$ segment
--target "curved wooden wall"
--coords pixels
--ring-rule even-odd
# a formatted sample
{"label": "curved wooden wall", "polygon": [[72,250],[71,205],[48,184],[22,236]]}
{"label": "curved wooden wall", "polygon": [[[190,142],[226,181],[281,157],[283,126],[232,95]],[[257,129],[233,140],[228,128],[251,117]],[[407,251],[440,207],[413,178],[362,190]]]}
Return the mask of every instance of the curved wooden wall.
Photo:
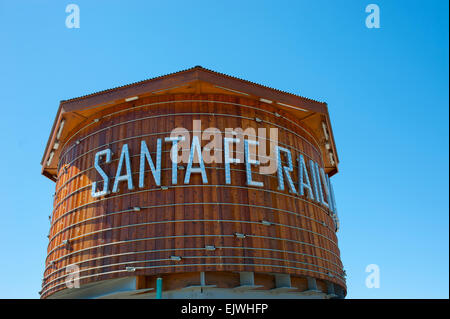
{"label": "curved wooden wall", "polygon": [[[252,99],[232,95],[210,94],[177,94],[144,98],[115,106],[87,120],[71,134],[71,138],[64,143],[59,165],[54,208],[42,294],[44,298],[65,287],[66,265],[77,264],[80,268],[81,284],[125,276],[204,271],[250,271],[266,273],[286,273],[296,276],[309,276],[332,282],[346,289],[333,221],[326,209],[302,197],[278,190],[276,175],[259,175],[253,166],[253,179],[264,182],[264,187],[247,187],[244,164],[231,164],[231,185],[225,185],[224,164],[205,164],[209,183],[203,185],[200,174],[192,174],[188,186],[183,183],[185,171],[178,171],[178,185],[171,184],[170,143],[163,143],[174,127],[183,127],[192,131],[193,120],[202,120],[202,130],[215,126],[223,132],[227,128],[269,128],[278,127],[278,141],[290,146],[294,162],[299,152],[323,166],[316,140],[290,114],[271,105]],[[91,198],[91,182],[101,179],[93,166],[95,153],[108,147],[113,151],[112,162],[102,166],[110,177],[112,187],[121,149],[124,142],[129,145],[135,190],[128,191],[126,182],[120,183],[120,191],[100,198]],[[138,188],[139,155],[141,139],[146,141],[150,152],[156,151],[156,138],[163,138],[161,183],[167,190],[156,186],[149,172],[146,173],[145,188]],[[235,232],[245,234],[247,238],[235,238]],[[206,250],[205,245],[214,245],[216,250]],[[181,261],[171,260],[171,256],[182,256]],[[262,220],[270,221],[274,225],[263,225]],[[296,180],[296,168],[291,176]],[[128,267],[134,267],[135,271],[130,273]],[[142,207],[136,212],[132,207]],[[254,121],[255,116],[263,121]]]}

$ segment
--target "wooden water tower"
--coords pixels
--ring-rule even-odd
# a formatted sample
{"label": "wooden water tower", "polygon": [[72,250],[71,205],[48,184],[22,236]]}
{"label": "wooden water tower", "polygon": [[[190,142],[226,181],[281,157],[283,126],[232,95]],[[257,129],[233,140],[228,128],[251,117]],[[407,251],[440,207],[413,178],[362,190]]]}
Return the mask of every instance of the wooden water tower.
{"label": "wooden water tower", "polygon": [[[343,298],[346,294],[345,272],[341,261],[336,234],[339,224],[330,178],[338,169],[338,159],[329,116],[326,104],[198,67],[69,100],[61,101],[42,160],[42,173],[56,184],[41,298],[155,298],[157,277],[162,279],[162,298]],[[218,137],[215,149],[218,161],[203,159],[203,169],[197,162],[189,165],[189,155],[196,136],[203,154],[209,153],[211,131]],[[170,138],[176,128],[182,128],[190,140],[186,149],[181,148]],[[271,163],[276,163],[275,170],[261,170]],[[236,131],[226,140],[226,131],[231,128]],[[174,165],[173,149],[181,159]],[[241,161],[224,160],[228,156]],[[265,146],[265,154],[258,153]]]}

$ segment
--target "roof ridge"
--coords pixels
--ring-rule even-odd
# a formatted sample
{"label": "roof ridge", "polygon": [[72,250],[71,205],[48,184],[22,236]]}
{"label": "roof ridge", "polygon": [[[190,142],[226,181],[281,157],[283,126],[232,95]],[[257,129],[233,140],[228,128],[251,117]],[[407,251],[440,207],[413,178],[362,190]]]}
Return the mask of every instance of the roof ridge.
{"label": "roof ridge", "polygon": [[202,69],[213,73],[228,77],[228,78],[235,79],[245,82],[249,84],[254,85],[276,91],[284,94],[288,94],[297,97],[299,97],[306,100],[318,103],[326,104],[326,102],[323,102],[309,98],[300,95],[285,91],[274,88],[269,86],[254,82],[244,79],[233,76],[223,73],[215,71],[210,69],[204,68],[200,66]]}
{"label": "roof ridge", "polygon": [[197,64],[196,66],[178,71],[150,78],[111,88],[76,97],[69,99],[60,101],[60,104],[64,104],[69,102],[73,102],[79,100],[89,97],[106,93],[119,89],[125,88],[141,84],[162,78],[171,76],[196,69],[202,70],[218,75],[224,76],[228,78],[238,80],[246,83],[275,91],[284,94],[293,95],[291,96],[299,97],[307,101],[311,101],[317,103],[326,104],[326,103],[303,96],[289,92],[281,90],[265,85],[240,78],[231,75],[205,68]]}

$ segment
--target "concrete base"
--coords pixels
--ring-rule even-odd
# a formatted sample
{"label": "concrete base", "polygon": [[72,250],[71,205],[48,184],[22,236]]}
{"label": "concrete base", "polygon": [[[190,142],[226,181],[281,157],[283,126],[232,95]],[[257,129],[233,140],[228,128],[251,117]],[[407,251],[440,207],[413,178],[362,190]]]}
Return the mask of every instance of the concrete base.
{"label": "concrete base", "polygon": [[[163,291],[162,296],[163,299],[329,299],[328,295],[320,291],[292,292],[293,287],[286,289],[282,288],[267,290],[254,290],[259,286],[249,287],[235,287],[238,289],[228,288],[217,288],[207,285],[205,286],[191,286],[184,289],[180,289],[169,291]],[[136,281],[135,277],[127,277],[125,278],[115,279],[84,285],[79,288],[66,289],[50,296],[51,299],[97,299],[156,299],[156,291],[152,288],[136,290]]]}

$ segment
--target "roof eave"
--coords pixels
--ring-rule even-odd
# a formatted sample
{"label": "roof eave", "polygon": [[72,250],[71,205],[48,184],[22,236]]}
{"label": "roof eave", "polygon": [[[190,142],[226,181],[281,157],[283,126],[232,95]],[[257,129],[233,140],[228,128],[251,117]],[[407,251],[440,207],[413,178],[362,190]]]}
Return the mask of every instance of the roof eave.
{"label": "roof eave", "polygon": [[[317,112],[326,115],[331,135],[333,136],[326,103],[317,101],[241,79],[197,66],[189,69],[166,75],[142,81],[68,100],[61,100],[41,162],[42,168],[42,174],[52,179],[52,175],[45,171],[46,167],[45,162],[48,158],[55,142],[58,127],[65,113],[94,108],[104,105],[112,104],[130,97],[137,96],[175,87],[195,81],[201,81],[208,82],[217,86],[243,92],[249,95],[274,101],[285,104],[294,108],[298,108],[313,112]],[[334,143],[334,137],[332,137],[332,145],[337,159],[337,154]]]}

